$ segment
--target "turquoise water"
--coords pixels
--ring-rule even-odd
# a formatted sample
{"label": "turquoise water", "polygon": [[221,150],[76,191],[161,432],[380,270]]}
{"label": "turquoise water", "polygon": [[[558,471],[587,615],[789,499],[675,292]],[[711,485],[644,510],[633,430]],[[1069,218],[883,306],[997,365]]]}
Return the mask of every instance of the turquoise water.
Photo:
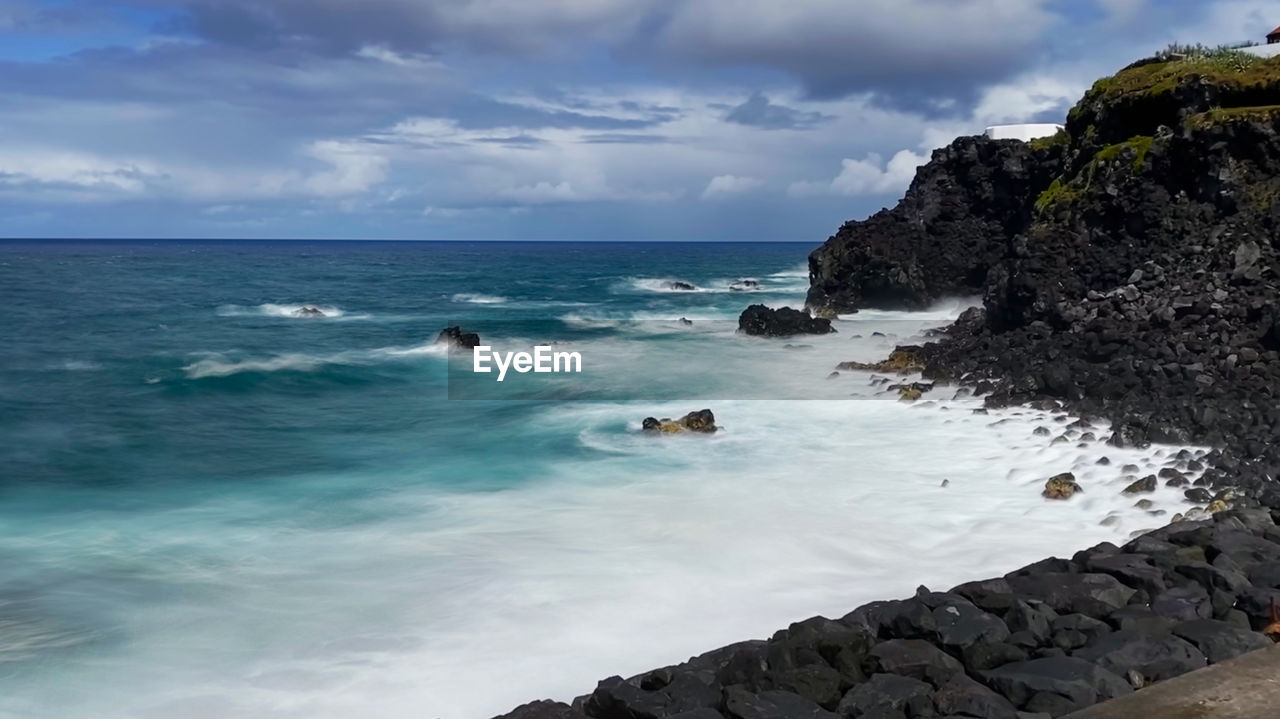
{"label": "turquoise water", "polygon": [[[1118,483],[1119,458],[1156,463],[1158,455],[1049,443],[1031,430],[1056,418],[1028,411],[976,416],[964,402],[843,401],[893,397],[863,372],[827,378],[837,361],[874,359],[958,314],[959,300],[922,314],[867,313],[838,322],[839,335],[767,342],[735,335],[734,320],[747,303],[800,306],[806,287],[805,244],[282,243],[41,243],[0,241],[0,291],[5,341],[0,380],[0,717],[486,717],[535,697],[569,698],[605,675],[634,672],[771,630],[815,612],[838,614],[863,601],[995,572],[1088,542],[1120,538],[1144,519],[1113,492],[1092,492],[1081,502],[1047,507],[1037,496],[1045,475],[1072,468],[1094,483]],[[446,324],[462,324],[499,349],[520,350],[548,340],[582,353],[583,374],[478,382],[432,341]],[[650,438],[636,431],[645,415],[672,416],[712,406],[725,430],[714,438]],[[730,292],[731,281],[758,279],[759,292]],[[294,317],[302,305],[319,306],[324,319]],[[1102,453],[1114,459],[1111,471],[1093,464]],[[695,285],[695,291],[671,291],[675,279]]]}

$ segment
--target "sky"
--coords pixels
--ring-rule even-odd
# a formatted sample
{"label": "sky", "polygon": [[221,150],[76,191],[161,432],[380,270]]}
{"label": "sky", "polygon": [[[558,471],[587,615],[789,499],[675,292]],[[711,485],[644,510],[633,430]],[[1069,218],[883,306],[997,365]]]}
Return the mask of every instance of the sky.
{"label": "sky", "polygon": [[1058,122],[1092,81],[1175,41],[1214,44],[1260,39],[1280,23],[1279,0],[69,0],[0,0],[0,237],[678,240],[823,240],[843,222],[894,204],[932,149],[1002,122]]}

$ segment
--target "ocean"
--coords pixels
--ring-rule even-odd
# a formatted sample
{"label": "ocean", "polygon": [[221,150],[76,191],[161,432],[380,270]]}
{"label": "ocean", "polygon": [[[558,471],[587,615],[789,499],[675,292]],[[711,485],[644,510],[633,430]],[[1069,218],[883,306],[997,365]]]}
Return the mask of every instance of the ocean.
{"label": "ocean", "polygon": [[[1178,491],[1161,487],[1146,510],[1121,493],[1130,462],[1144,474],[1165,464],[1179,448],[1119,449],[1103,444],[1107,427],[1067,428],[1072,418],[1032,409],[978,411],[982,402],[944,386],[909,404],[870,372],[831,372],[841,360],[874,361],[953,319],[973,300],[961,298],[916,314],[868,311],[836,320],[837,334],[777,341],[737,335],[736,317],[748,304],[803,306],[808,244],[0,241],[0,716],[27,718],[287,718],[483,719],[535,698],[571,699],[608,675],[628,675],[774,630],[815,614],[839,616],[860,604],[993,575],[1164,523],[1182,505]],[[510,375],[500,384],[434,342],[446,325],[460,325],[500,351],[545,346],[581,353],[582,373]],[[639,431],[645,416],[673,417],[709,407],[723,429],[713,436],[648,436]],[[1047,476],[1073,471],[1086,492],[1066,503],[1039,496]],[[756,279],[755,291],[730,291],[731,282]],[[296,317],[303,306],[318,307],[325,317]]]}

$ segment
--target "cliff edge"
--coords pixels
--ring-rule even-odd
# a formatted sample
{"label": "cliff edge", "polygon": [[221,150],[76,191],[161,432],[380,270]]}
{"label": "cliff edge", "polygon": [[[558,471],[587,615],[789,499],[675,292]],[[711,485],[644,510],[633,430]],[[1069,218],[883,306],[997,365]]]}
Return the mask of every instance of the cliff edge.
{"label": "cliff edge", "polygon": [[1142,60],[1095,84],[1070,112],[1064,133],[1030,143],[966,137],[935,153],[896,208],[845,226],[811,255],[810,309],[828,314],[864,308],[914,308],[948,295],[982,295],[982,308],[965,314],[923,357],[928,378],[982,385],[991,405],[1056,400],[1081,413],[1105,416],[1115,421],[1115,445],[1196,441],[1218,446],[1203,484],[1246,487],[1275,507],[1280,499],[1270,481],[1279,467],[1280,299],[1276,266],[1280,221],[1280,58],[1265,60],[1231,51],[1196,51]]}

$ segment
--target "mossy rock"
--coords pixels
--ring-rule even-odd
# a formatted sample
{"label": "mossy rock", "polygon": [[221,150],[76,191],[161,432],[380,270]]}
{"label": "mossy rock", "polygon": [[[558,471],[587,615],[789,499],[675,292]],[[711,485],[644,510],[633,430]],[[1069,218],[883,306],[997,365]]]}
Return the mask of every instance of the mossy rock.
{"label": "mossy rock", "polygon": [[887,359],[877,363],[846,362],[838,365],[836,370],[854,370],[903,374],[909,374],[923,372],[926,365],[917,353],[916,348],[901,347],[894,350]]}
{"label": "mossy rock", "polygon": [[651,417],[645,418],[642,422],[642,430],[647,433],[660,434],[677,434],[687,432],[710,434],[717,432],[719,428],[715,423],[715,418],[711,410],[702,410],[696,412],[692,412],[677,420],[666,418],[659,419]]}
{"label": "mossy rock", "polygon": [[1058,474],[1047,480],[1043,494],[1045,498],[1052,500],[1067,500],[1079,492],[1083,491],[1079,484],[1075,481],[1075,476],[1070,472]]}

